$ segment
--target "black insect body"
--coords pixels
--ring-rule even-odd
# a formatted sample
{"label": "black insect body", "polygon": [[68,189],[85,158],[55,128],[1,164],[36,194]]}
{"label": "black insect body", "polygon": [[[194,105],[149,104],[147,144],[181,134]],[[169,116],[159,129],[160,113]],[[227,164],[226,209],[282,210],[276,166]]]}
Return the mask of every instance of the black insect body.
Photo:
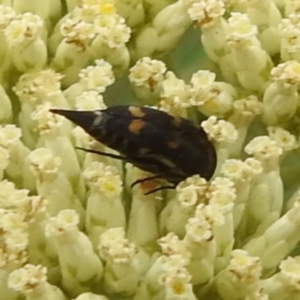
{"label": "black insect body", "polygon": [[103,144],[119,152],[122,155],[117,155],[85,149],[86,151],[124,160],[143,170],[154,174],[154,176],[138,180],[132,185],[156,178],[164,179],[173,184],[172,186],[166,186],[150,191],[147,194],[166,188],[173,188],[181,181],[193,175],[198,174],[209,180],[212,176],[215,170],[217,161],[215,149],[213,145],[208,139],[206,134],[202,128],[198,128],[194,123],[187,119],[172,116],[164,112],[146,107],[140,106],[133,106],[121,105],[110,107],[104,110],[88,111],[75,111],[56,109],[51,109],[51,112],[62,115],[84,129],[90,135]]}

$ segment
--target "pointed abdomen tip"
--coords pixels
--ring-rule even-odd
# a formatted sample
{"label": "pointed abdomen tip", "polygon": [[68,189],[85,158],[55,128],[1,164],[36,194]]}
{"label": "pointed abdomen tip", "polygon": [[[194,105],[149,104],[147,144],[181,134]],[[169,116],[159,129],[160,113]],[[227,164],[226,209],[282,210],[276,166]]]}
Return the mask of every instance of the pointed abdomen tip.
{"label": "pointed abdomen tip", "polygon": [[57,114],[64,115],[62,114],[66,113],[70,111],[62,109],[58,109],[52,108],[54,109],[49,109],[50,112]]}
{"label": "pointed abdomen tip", "polygon": [[78,111],[74,110],[54,109],[54,108],[49,110],[50,112],[63,116],[77,125],[81,126],[83,129],[88,130],[93,126],[97,118],[99,119],[99,113],[98,113],[94,111]]}

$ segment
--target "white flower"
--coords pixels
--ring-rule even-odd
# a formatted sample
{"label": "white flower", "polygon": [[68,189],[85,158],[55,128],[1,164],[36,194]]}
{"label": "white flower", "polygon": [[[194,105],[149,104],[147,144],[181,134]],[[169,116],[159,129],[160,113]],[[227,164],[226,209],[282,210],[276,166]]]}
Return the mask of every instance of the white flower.
{"label": "white flower", "polygon": [[207,187],[207,183],[205,179],[197,175],[192,176],[186,179],[186,180],[179,183],[176,188],[177,192],[177,195],[178,199],[182,206],[186,207],[195,205],[204,201],[205,199],[205,194]]}
{"label": "white flower", "polygon": [[148,57],[145,57],[141,59],[130,69],[130,73],[129,78],[131,82],[138,86],[144,85],[150,88],[151,88],[151,86],[156,84],[163,79],[163,75],[166,71],[166,67],[164,63],[160,61],[156,60],[152,60]]}
{"label": "white flower", "polygon": [[79,76],[80,77],[82,82],[84,82],[88,90],[96,90],[96,91],[101,93],[105,91],[106,87],[110,85],[114,82],[114,76],[112,70],[112,66],[108,63],[102,59],[98,60],[96,60],[96,66],[90,66],[80,71]]}
{"label": "white flower", "polygon": [[223,16],[225,12],[225,6],[223,1],[215,0],[211,0],[207,1],[195,1],[192,5],[188,10],[189,15],[192,20],[197,21],[198,24],[202,26],[210,22],[214,19]]}
{"label": "white flower", "polygon": [[283,63],[278,65],[271,70],[271,75],[273,80],[280,83],[286,88],[287,88],[294,85],[299,85],[300,81],[300,63],[296,61],[288,61],[290,62]]}
{"label": "white flower", "polygon": [[63,76],[50,69],[44,70],[39,72],[27,73],[21,76],[15,87],[13,88],[15,92],[21,100],[25,102],[30,101],[42,103],[47,101],[49,96],[55,95],[61,92],[61,84],[60,82]]}
{"label": "white flower", "polygon": [[201,125],[210,138],[211,139],[216,141],[217,142],[227,142],[232,143],[237,139],[238,135],[237,131],[236,130],[232,124],[223,120],[217,120],[216,116],[211,116],[205,121],[203,121]]}
{"label": "white flower", "polygon": [[256,137],[248,143],[245,148],[246,153],[251,154],[259,158],[276,157],[281,155],[282,153],[282,149],[276,142],[272,140],[267,136],[258,136],[260,137]]}
{"label": "white flower", "polygon": [[61,26],[60,31],[63,37],[65,37],[67,42],[71,44],[80,45],[81,42],[84,46],[84,44],[89,42],[90,41],[95,37],[96,33],[95,29],[93,25],[85,22],[83,21],[79,21],[71,19],[67,19]]}
{"label": "white flower", "polygon": [[237,42],[243,40],[250,40],[254,37],[255,37],[258,31],[256,26],[251,24],[251,23],[247,15],[237,12],[233,12],[228,20],[228,24],[227,39],[231,42]]}
{"label": "white flower", "polygon": [[137,251],[137,247],[132,243],[130,243],[125,237],[124,228],[119,228],[113,228],[109,229],[104,233],[100,236],[100,240],[98,248],[101,257],[106,261],[111,260],[118,263],[125,263],[131,261],[133,257]]}
{"label": "white flower", "polygon": [[17,15],[17,17],[11,21],[7,27],[6,26],[5,33],[6,35],[11,44],[16,44],[21,43],[25,41],[31,40],[35,38],[43,24],[43,20],[37,15],[35,15],[31,13],[25,13],[21,15]]}

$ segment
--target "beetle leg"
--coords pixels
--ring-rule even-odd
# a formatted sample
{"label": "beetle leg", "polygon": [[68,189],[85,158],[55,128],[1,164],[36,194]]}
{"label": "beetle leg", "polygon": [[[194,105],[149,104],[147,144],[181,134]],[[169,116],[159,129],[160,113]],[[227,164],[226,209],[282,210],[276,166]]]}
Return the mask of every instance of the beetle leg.
{"label": "beetle leg", "polygon": [[125,160],[126,162],[127,158],[125,156],[117,155],[109,153],[99,151],[90,149],[87,149],[79,147],[75,147],[75,149],[77,149],[82,150],[86,152],[100,155],[112,158],[121,160]]}
{"label": "beetle leg", "polygon": [[174,189],[177,187],[174,185],[172,186],[164,186],[151,190],[144,194],[144,195],[148,195],[151,194],[160,190],[170,189]]}
{"label": "beetle leg", "polygon": [[139,179],[133,182],[130,187],[132,188],[136,185],[140,183],[142,183],[146,181],[150,181],[149,180],[161,178],[161,176],[157,175],[153,175],[155,176],[148,177],[141,179]]}

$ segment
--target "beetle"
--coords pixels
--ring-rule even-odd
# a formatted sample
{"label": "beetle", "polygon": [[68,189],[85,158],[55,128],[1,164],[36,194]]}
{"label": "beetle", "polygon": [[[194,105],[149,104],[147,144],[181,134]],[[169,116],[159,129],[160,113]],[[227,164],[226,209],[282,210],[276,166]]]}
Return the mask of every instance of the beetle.
{"label": "beetle", "polygon": [[211,178],[215,170],[217,162],[216,151],[214,146],[203,129],[198,127],[190,120],[180,117],[171,115],[163,111],[147,107],[134,105],[117,105],[102,110],[86,111],[80,111],[57,109],[50,109],[52,113],[58,114],[63,116],[82,128],[95,139],[108,147],[118,151],[120,155],[102,152],[90,149],[76,148],[89,152],[126,161],[143,170],[153,174],[153,176],[137,180],[130,186],[132,187],[139,183],[158,178],[167,180],[171,185],[164,186],[151,190],[145,194],[150,194],[163,189],[174,189],[180,182],[193,175],[198,174],[207,180]]}

